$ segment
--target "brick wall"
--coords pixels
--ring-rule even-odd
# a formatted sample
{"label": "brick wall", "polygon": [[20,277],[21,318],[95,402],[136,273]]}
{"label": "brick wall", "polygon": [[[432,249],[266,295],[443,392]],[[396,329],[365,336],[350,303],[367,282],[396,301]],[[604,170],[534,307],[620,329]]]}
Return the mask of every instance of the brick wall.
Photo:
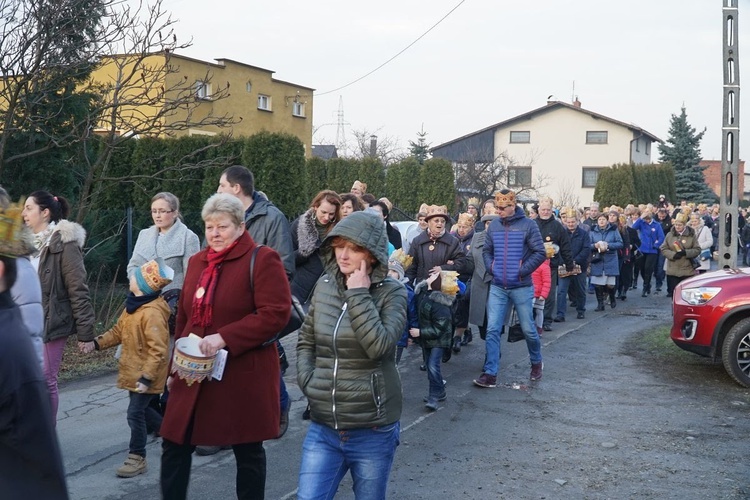
{"label": "brick wall", "polygon": [[[722,176],[721,175],[721,160],[704,160],[700,162],[701,166],[707,167],[704,171],[704,177],[708,185],[717,196],[720,196]],[[744,161],[739,161],[739,189],[740,199],[743,199],[744,192]]]}

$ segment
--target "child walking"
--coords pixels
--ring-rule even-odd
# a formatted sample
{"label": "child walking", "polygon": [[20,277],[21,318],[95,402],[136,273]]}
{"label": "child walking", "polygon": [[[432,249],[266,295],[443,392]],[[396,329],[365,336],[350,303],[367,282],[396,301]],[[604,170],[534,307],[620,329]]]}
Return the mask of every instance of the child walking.
{"label": "child walking", "polygon": [[545,302],[549,294],[551,287],[551,279],[550,260],[548,257],[532,274],[532,280],[534,288],[534,302],[533,307],[535,324],[537,328],[537,332],[541,336],[543,332],[544,310]]}
{"label": "child walking", "polygon": [[166,302],[160,295],[160,290],[172,281],[175,272],[160,257],[144,264],[133,273],[130,280],[130,292],[127,297],[125,309],[114,326],[87,346],[87,353],[94,349],[102,350],[122,344],[117,386],[130,392],[127,419],[131,432],[128,457],[123,465],[116,470],[117,477],[129,478],[146,472],[146,445],[148,432],[159,433],[163,416],[151,406],[152,400],[157,400],[165,385],[167,375],[169,340],[168,321],[170,310]]}
{"label": "child walking", "polygon": [[465,292],[465,286],[462,282],[457,280],[458,273],[451,271],[434,272],[425,280],[416,285],[415,291],[417,298],[417,308],[419,323],[419,328],[411,328],[409,332],[410,336],[418,340],[425,352],[429,387],[429,393],[424,399],[426,408],[434,412],[439,408],[438,403],[443,401],[447,398],[445,384],[441,372],[441,363],[444,351],[451,349],[454,327],[454,316],[456,294]]}
{"label": "child walking", "polygon": [[404,285],[407,293],[407,321],[402,336],[397,343],[396,360],[396,364],[399,364],[403,354],[404,349],[408,348],[409,334],[410,328],[418,328],[418,320],[416,307],[415,294],[413,288],[409,285],[408,280],[405,276],[405,269],[408,268],[412,261],[412,257],[404,253],[402,249],[398,249],[390,256],[389,261],[388,276],[398,281]]}

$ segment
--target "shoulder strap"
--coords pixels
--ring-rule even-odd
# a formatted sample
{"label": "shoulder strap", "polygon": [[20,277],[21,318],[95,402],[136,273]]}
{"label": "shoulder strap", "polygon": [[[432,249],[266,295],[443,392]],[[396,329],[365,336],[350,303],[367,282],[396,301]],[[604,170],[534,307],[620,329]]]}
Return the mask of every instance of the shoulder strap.
{"label": "shoulder strap", "polygon": [[251,255],[250,268],[250,287],[251,291],[254,291],[254,268],[255,264],[256,256],[260,248],[265,245],[257,244],[253,251]]}

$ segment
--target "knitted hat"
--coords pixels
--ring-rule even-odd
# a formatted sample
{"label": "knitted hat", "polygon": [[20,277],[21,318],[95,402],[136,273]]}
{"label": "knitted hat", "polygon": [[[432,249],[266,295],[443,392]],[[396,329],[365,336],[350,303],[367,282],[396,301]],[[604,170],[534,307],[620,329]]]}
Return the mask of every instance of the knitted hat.
{"label": "knitted hat", "polygon": [[513,191],[508,189],[504,189],[495,193],[495,203],[498,208],[503,208],[516,205],[516,193]]}
{"label": "knitted hat", "polygon": [[166,265],[165,261],[161,258],[157,258],[147,262],[135,270],[134,274],[136,281],[138,287],[143,294],[149,295],[159,291],[173,281],[174,275],[174,270],[170,267]]}
{"label": "knitted hat", "polygon": [[388,270],[393,271],[397,273],[398,277],[397,276],[398,281],[402,281],[404,279],[405,271],[402,265],[398,261],[392,260],[388,260]]}
{"label": "knitted hat", "polygon": [[486,214],[481,217],[481,222],[485,222],[494,220],[500,218],[500,216],[496,214]]}
{"label": "knitted hat", "polygon": [[443,206],[433,205],[428,206],[427,214],[424,220],[428,221],[435,217],[443,217],[447,224],[451,223],[450,215],[449,217],[447,206],[441,205]]}

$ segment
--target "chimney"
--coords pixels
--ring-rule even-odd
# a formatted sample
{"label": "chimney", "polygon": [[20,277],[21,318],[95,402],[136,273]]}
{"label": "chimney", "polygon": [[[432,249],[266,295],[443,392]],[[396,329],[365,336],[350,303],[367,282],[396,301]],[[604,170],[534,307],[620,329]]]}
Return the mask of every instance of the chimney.
{"label": "chimney", "polygon": [[371,135],[370,138],[370,156],[373,157],[373,158],[377,156],[377,136],[375,135]]}
{"label": "chimney", "polygon": [[578,98],[578,96],[575,96],[575,100],[573,101],[573,105],[578,108],[581,108],[581,103]]}

